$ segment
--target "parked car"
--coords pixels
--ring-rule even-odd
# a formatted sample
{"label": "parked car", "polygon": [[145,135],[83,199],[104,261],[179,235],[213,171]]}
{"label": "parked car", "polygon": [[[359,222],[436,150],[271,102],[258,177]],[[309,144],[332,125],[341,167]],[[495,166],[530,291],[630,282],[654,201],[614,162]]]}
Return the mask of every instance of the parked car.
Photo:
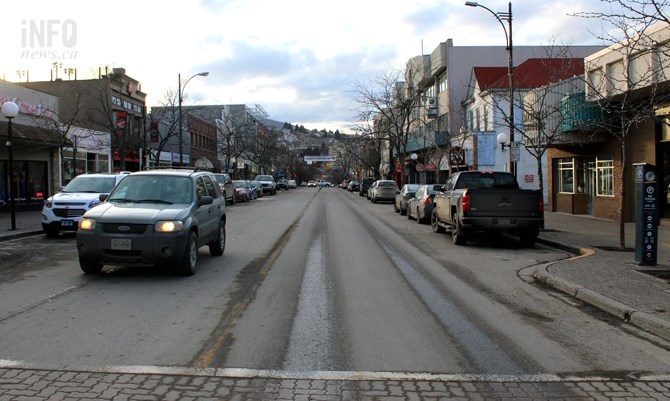
{"label": "parked car", "polygon": [[310,180],[307,184],[307,187],[316,187],[316,182],[314,180]]}
{"label": "parked car", "polygon": [[245,179],[245,183],[249,196],[249,200],[254,200],[258,198],[257,191],[256,187],[255,186],[252,181],[246,180]]}
{"label": "parked car", "polygon": [[368,191],[369,193],[369,197],[371,202],[376,203],[380,201],[389,201],[393,202],[398,191],[398,187],[395,181],[391,180],[376,180],[373,184]]}
{"label": "parked car", "polygon": [[212,172],[170,169],[135,172],[124,177],[109,195],[101,195],[102,204],[85,213],[79,225],[76,241],[80,267],[86,274],[100,273],[104,264],[117,265],[160,265],[173,266],[182,275],[194,275],[199,255],[198,248],[207,245],[212,256],[221,256],[224,252],[226,241],[226,225],[225,199]]}
{"label": "parked car", "polygon": [[264,194],[275,195],[277,190],[277,184],[274,179],[271,175],[257,175],[254,179],[255,181],[259,181],[262,187]]}
{"label": "parked car", "polygon": [[249,188],[245,180],[233,180],[233,184],[235,188],[237,202],[249,202],[251,199],[251,195],[249,192]]}
{"label": "parked car", "polygon": [[346,189],[350,192],[358,191],[360,187],[360,182],[357,180],[351,180],[348,185]]}
{"label": "parked car", "polygon": [[414,197],[408,200],[407,213],[408,219],[416,219],[417,223],[421,224],[430,222],[431,213],[432,213],[433,200],[437,192],[442,186],[438,184],[432,184],[430,185],[421,185],[417,190]]}
{"label": "parked car", "polygon": [[288,190],[288,181],[284,178],[278,178],[276,181],[276,187],[278,190],[285,189],[283,190]]}
{"label": "parked car", "polygon": [[520,188],[515,176],[511,173],[500,171],[460,171],[451,175],[435,196],[431,218],[433,232],[451,231],[453,244],[465,245],[468,237],[482,233],[506,232],[519,236],[521,243],[525,246],[534,246],[540,229],[544,224],[544,206],[542,193],[538,190],[526,190]]}
{"label": "parked car", "polygon": [[331,185],[331,183],[322,179],[319,179],[315,180],[315,186],[318,187],[330,187]]}
{"label": "parked car", "polygon": [[362,179],[359,186],[359,196],[367,196],[367,192],[371,184],[375,182],[375,178],[371,177],[367,177]]}
{"label": "parked car", "polygon": [[253,180],[251,182],[256,192],[256,198],[258,198],[263,197],[263,193],[262,186],[259,181]]}
{"label": "parked car", "polygon": [[61,231],[77,231],[79,223],[82,217],[88,210],[101,203],[100,194],[109,194],[118,183],[130,173],[124,172],[115,174],[82,174],[77,176],[57,193],[45,200],[42,210],[42,227],[47,237],[57,237]]}
{"label": "parked car", "polygon": [[404,184],[400,191],[396,195],[394,201],[394,211],[404,215],[407,213],[407,206],[409,199],[413,198],[417,189],[419,188],[419,184]]}
{"label": "parked car", "polygon": [[295,189],[297,188],[297,184],[296,180],[291,180],[293,179],[289,180],[288,181],[288,188],[291,189]]}
{"label": "parked car", "polygon": [[233,185],[232,180],[228,174],[222,173],[214,173],[214,176],[216,179],[226,200],[227,204],[235,204],[236,199],[235,194],[235,190]]}

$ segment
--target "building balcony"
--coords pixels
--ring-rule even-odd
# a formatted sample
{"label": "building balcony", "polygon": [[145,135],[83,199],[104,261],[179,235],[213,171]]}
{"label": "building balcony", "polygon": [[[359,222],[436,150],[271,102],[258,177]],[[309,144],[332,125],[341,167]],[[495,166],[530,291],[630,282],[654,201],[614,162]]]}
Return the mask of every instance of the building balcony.
{"label": "building balcony", "polygon": [[585,96],[585,92],[581,92],[566,96],[561,100],[560,105],[561,114],[560,127],[558,134],[553,137],[550,147],[560,147],[576,145],[583,145],[593,143],[602,143],[606,141],[606,133],[603,129],[608,119],[607,113],[594,102],[587,102]]}
{"label": "building balcony", "polygon": [[[404,153],[416,152],[424,149],[437,148],[435,147],[443,148],[449,145],[449,137],[447,131],[433,131],[423,136],[409,139],[406,145]],[[394,148],[393,155],[398,156],[396,151]]]}

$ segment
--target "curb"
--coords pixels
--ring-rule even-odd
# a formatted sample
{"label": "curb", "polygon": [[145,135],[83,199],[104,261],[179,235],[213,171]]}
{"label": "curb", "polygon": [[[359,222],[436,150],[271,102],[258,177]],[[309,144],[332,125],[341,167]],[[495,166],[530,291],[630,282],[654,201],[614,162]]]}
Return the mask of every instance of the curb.
{"label": "curb", "polygon": [[[570,281],[553,275],[547,271],[548,267],[558,262],[552,262],[536,268],[531,276],[545,285],[551,287],[567,294],[637,327],[654,334],[670,342],[670,322],[634,308]],[[538,238],[538,241],[545,245],[563,250],[576,255],[576,257],[585,257],[593,255],[596,252],[587,248],[582,248],[545,239]]]}
{"label": "curb", "polygon": [[13,233],[9,233],[0,235],[0,242],[5,241],[16,239],[29,236],[42,234],[45,232],[41,229],[37,230],[34,230],[24,231]]}

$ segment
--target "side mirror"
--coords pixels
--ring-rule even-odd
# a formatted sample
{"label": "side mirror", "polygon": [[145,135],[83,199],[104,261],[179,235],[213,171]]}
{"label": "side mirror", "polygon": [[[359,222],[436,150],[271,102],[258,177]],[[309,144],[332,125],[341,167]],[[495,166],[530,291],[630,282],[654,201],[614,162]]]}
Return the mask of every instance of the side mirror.
{"label": "side mirror", "polygon": [[99,197],[100,202],[104,202],[108,198],[109,194],[100,194]]}
{"label": "side mirror", "polygon": [[213,203],[213,198],[210,196],[206,195],[199,198],[198,203],[199,206],[209,205]]}

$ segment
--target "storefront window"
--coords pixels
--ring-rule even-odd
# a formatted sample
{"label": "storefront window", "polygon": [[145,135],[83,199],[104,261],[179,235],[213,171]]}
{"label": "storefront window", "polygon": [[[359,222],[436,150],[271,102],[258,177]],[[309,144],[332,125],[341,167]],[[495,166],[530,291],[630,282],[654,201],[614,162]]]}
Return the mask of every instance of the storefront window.
{"label": "storefront window", "polygon": [[105,154],[87,153],[87,163],[86,165],[88,173],[106,173],[110,171],[109,166],[109,155]]}
{"label": "storefront window", "polygon": [[597,184],[597,190],[596,194],[600,196],[614,196],[613,185],[613,161],[610,155],[610,157],[603,158],[599,157],[596,162]]}
{"label": "storefront window", "polygon": [[[25,161],[16,161],[13,168],[14,182],[14,201],[16,205],[40,203],[45,197],[47,189],[47,162]],[[5,162],[0,165],[1,180],[0,185],[0,205],[6,205],[10,203],[9,194],[9,176],[8,163]]]}
{"label": "storefront window", "polygon": [[558,164],[559,175],[560,179],[558,184],[559,186],[559,192],[566,193],[574,193],[574,159],[570,158],[563,159],[559,159]]}

